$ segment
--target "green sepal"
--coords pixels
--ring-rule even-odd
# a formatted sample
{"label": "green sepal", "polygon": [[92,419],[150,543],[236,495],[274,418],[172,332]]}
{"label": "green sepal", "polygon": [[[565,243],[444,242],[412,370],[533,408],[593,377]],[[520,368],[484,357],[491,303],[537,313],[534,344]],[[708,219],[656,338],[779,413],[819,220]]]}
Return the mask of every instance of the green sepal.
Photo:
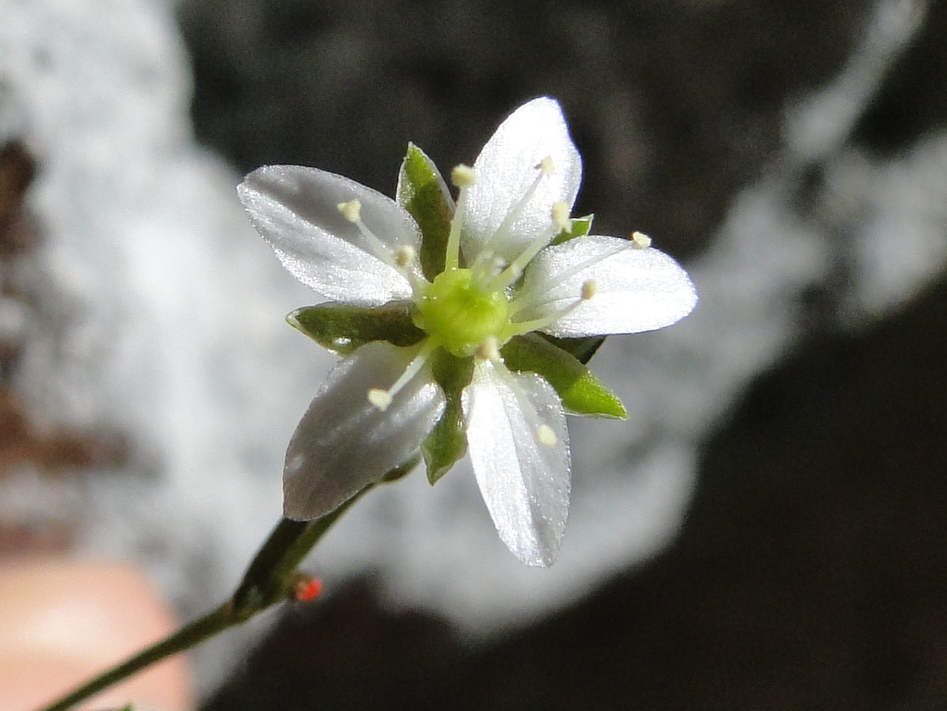
{"label": "green sepal", "polygon": [[500,351],[509,370],[535,372],[547,380],[559,395],[566,410],[572,414],[620,419],[627,419],[627,412],[619,398],[602,383],[587,367],[571,354],[535,334],[529,334],[511,339]]}
{"label": "green sepal", "polygon": [[543,333],[538,333],[539,336],[573,356],[583,364],[587,364],[605,341],[606,336],[595,336],[575,338],[559,338]]}
{"label": "green sepal", "polygon": [[399,480],[408,474],[416,467],[420,460],[419,456],[415,454],[402,464],[389,471],[381,478],[380,483],[392,483]]}
{"label": "green sepal", "polygon": [[400,170],[396,195],[397,203],[414,218],[421,230],[422,242],[419,258],[424,276],[430,281],[444,270],[447,243],[454,211],[454,204],[444,179],[431,159],[413,143],[409,143],[406,155]]}
{"label": "green sepal", "polygon": [[441,349],[437,349],[432,356],[430,361],[433,377],[444,390],[447,400],[443,415],[420,448],[426,464],[428,481],[433,485],[460,459],[465,455],[467,450],[466,427],[462,409],[461,392],[470,382],[473,370],[473,358],[458,358]]}
{"label": "green sepal", "polygon": [[556,245],[578,237],[584,236],[589,234],[591,230],[594,214],[590,214],[583,217],[575,218],[570,218],[570,225],[569,229],[563,230],[552,240],[551,244]]}
{"label": "green sepal", "polygon": [[426,335],[414,325],[411,316],[412,303],[395,301],[376,307],[361,307],[332,302],[297,309],[285,317],[289,323],[327,349],[339,355],[347,355],[368,342],[383,340],[402,347],[416,344]]}

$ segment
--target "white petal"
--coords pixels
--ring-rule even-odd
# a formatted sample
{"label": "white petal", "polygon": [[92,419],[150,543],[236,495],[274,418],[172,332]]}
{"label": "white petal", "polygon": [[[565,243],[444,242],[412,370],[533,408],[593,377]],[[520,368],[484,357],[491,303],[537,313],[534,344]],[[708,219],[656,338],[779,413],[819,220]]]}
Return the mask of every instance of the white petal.
{"label": "white petal", "polygon": [[472,381],[463,394],[469,452],[480,490],[501,539],[522,562],[535,566],[549,566],[556,560],[567,518],[570,492],[570,460],[568,434],[560,399],[551,386],[540,376],[533,374],[512,374],[501,364],[495,365],[489,361],[477,361]]}
{"label": "white petal", "polygon": [[475,163],[476,183],[464,192],[464,253],[468,260],[475,257],[482,245],[495,234],[510,213],[523,199],[539,173],[536,166],[547,157],[553,160],[554,174],[543,177],[537,190],[525,204],[519,216],[506,231],[506,236],[491,244],[491,248],[509,262],[538,236],[552,227],[552,206],[558,202],[565,202],[571,209],[581,181],[581,158],[570,137],[560,106],[556,101],[546,97],[533,100],[520,107],[504,121],[484,147]]}
{"label": "white petal", "polygon": [[380,411],[366,399],[369,388],[389,388],[405,370],[410,360],[411,352],[382,342],[372,342],[357,350],[330,373],[297,428],[288,447],[284,470],[284,515],[290,519],[309,520],[330,512],[363,488],[405,462],[416,452],[441,415],[445,405],[444,393],[431,377],[426,366],[393,398],[386,411]]}
{"label": "white petal", "polygon": [[367,187],[341,176],[312,168],[276,165],[262,167],[250,173],[238,187],[238,194],[254,226],[274,250],[286,269],[302,282],[329,299],[365,305],[378,305],[391,300],[411,298],[409,282],[394,268],[384,262],[354,224],[346,220],[338,211],[337,204],[358,199],[362,204],[361,214],[363,222],[390,251],[406,245],[420,249],[420,235],[414,220],[391,199]]}
{"label": "white petal", "polygon": [[522,286],[514,301],[523,310],[516,312],[516,321],[524,321],[546,317],[562,311],[579,300],[585,282],[594,281],[595,295],[542,330],[555,336],[566,337],[644,332],[668,326],[690,313],[697,301],[696,291],[686,272],[669,256],[653,248],[637,249],[632,242],[612,237],[590,235],[544,249],[528,266]]}

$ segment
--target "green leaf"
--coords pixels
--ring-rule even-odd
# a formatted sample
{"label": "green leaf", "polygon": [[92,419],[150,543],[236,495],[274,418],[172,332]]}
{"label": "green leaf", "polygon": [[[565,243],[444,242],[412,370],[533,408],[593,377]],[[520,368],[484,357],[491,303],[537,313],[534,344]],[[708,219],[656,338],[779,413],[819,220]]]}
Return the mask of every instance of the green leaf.
{"label": "green leaf", "polygon": [[508,368],[515,371],[528,371],[537,373],[546,379],[558,393],[565,408],[572,414],[627,419],[627,413],[619,398],[612,392],[582,363],[569,353],[535,334],[515,337],[502,348],[501,353]]}
{"label": "green leaf", "polygon": [[556,245],[578,237],[584,236],[590,233],[594,217],[594,213],[583,217],[575,218],[570,218],[570,228],[562,231],[552,240],[551,244]]}
{"label": "green leaf", "polygon": [[447,398],[447,403],[443,415],[420,448],[426,464],[429,482],[433,485],[461,458],[465,455],[467,449],[466,430],[461,401],[461,393],[471,380],[473,368],[473,358],[458,358],[439,348],[432,357],[430,362],[434,378],[443,388]]}
{"label": "green leaf", "polygon": [[382,306],[373,308],[354,306],[332,302],[301,308],[289,314],[286,321],[330,351],[345,356],[367,342],[379,340],[387,341],[397,346],[409,346],[421,341],[425,334],[412,322],[410,302],[391,302]]}
{"label": "green leaf", "polygon": [[433,161],[416,145],[409,143],[406,155],[401,167],[396,194],[398,204],[408,211],[419,225],[422,235],[420,262],[424,276],[430,281],[444,270],[447,243],[454,211],[454,204],[444,180]]}

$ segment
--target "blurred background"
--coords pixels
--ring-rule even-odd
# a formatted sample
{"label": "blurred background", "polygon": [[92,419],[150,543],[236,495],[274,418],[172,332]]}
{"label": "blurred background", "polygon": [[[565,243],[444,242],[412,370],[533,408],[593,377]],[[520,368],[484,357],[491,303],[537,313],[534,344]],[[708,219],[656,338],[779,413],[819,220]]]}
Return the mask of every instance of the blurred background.
{"label": "blurred background", "polygon": [[318,299],[288,277],[246,223],[232,189],[243,173],[265,163],[296,163],[338,172],[391,195],[407,140],[419,144],[443,169],[472,160],[499,122],[524,100],[547,94],[560,99],[586,170],[575,214],[595,213],[598,234],[645,232],[690,269],[702,300],[694,314],[666,332],[610,339],[592,364],[633,413],[627,424],[570,420],[575,460],[574,502],[561,560],[549,571],[524,570],[496,539],[468,472],[457,470],[431,490],[419,474],[372,497],[337,529],[309,565],[328,582],[324,602],[271,617],[247,636],[226,638],[198,656],[206,711],[272,709],[941,709],[947,707],[947,285],[947,1],[636,0],[587,2],[234,0],[0,0],[0,556],[40,551],[133,558],[144,564],[184,614],[197,614],[228,594],[253,550],[279,516],[279,472],[284,444],[332,360],[281,322],[284,312]]}

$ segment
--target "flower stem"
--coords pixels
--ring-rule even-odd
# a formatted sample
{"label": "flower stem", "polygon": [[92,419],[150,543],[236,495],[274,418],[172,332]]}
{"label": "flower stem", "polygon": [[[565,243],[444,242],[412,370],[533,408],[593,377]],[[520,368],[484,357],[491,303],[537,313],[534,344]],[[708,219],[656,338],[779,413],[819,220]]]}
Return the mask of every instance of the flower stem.
{"label": "flower stem", "polygon": [[257,553],[232,597],[224,604],[92,679],[44,707],[39,711],[66,711],[72,706],[152,665],[168,657],[191,648],[229,628],[239,625],[272,606],[291,598],[298,566],[305,556],[352,504],[374,486],[370,485],[332,512],[311,522],[303,522],[281,519]]}
{"label": "flower stem", "polygon": [[100,691],[167,657],[190,648],[231,626],[239,623],[231,619],[228,603],[183,627],[166,638],[97,676],[60,699],[42,709],[45,711],[65,711],[73,705],[90,697]]}

